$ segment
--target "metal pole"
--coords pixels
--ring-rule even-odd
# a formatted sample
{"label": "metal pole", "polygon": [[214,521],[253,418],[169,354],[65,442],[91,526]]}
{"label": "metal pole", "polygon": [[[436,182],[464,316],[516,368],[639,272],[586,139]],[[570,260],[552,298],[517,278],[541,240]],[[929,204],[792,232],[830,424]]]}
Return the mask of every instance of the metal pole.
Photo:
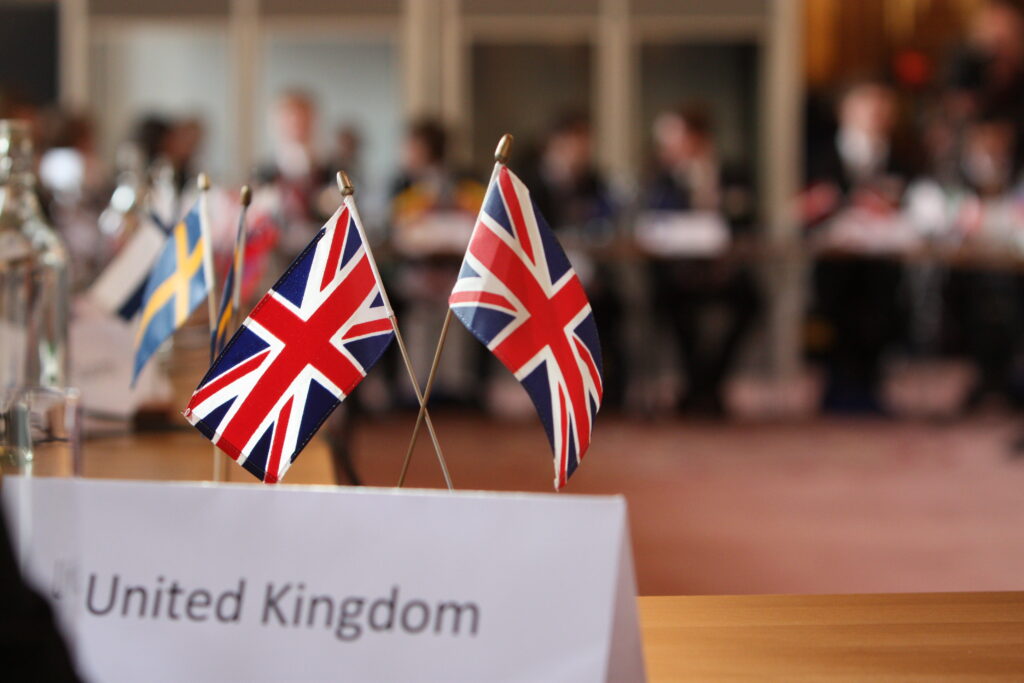
{"label": "metal pole", "polygon": [[[232,330],[237,330],[240,313],[240,302],[241,290],[244,267],[244,255],[247,236],[247,230],[246,215],[252,199],[252,191],[248,185],[244,185],[240,191],[240,211],[234,251],[232,255],[232,266],[234,270],[234,274],[231,293],[225,293],[224,296],[231,296],[232,306],[231,318],[229,324]],[[214,476],[219,477],[215,481],[231,482],[231,467],[225,467],[226,457],[221,454],[214,454]],[[211,354],[211,365],[215,359]]]}
{"label": "metal pole", "polygon": [[246,214],[252,200],[252,192],[249,186],[245,184],[240,191],[240,212],[238,230],[236,241],[236,252],[234,258],[235,275],[232,294],[232,306],[233,314],[232,327],[237,329],[237,319],[240,313],[241,293],[244,268],[244,256],[246,247],[247,233]]}
{"label": "metal pole", "polygon": [[344,198],[344,202],[351,214],[364,245],[370,265],[386,311],[394,331],[397,344],[420,407],[420,419],[425,419],[432,442],[446,485],[449,490],[454,490],[449,471],[430,416],[426,409],[426,396],[420,389],[407,349],[388,296],[380,277],[379,271],[354,200],[354,188],[347,174],[340,170],[337,175],[337,182]]}
{"label": "metal pole", "polygon": [[[425,417],[428,421],[430,416],[426,416],[427,403],[430,397],[453,314],[449,306],[446,314],[431,367],[420,408],[400,475],[397,486],[401,487],[404,482],[418,436],[421,425]],[[491,182],[493,182],[495,174],[501,166],[507,163],[511,145],[514,139],[511,134],[504,134],[499,141],[495,153],[495,159],[496,163]]]}
{"label": "metal pole", "polygon": [[422,423],[426,418],[429,430],[429,416],[427,412],[427,404],[431,395],[439,364],[452,316],[452,310],[448,307],[424,391],[420,401],[420,408],[408,448],[404,460],[397,485],[400,489],[404,483],[408,469]]}
{"label": "metal pole", "polygon": [[[197,185],[200,193],[199,198],[199,217],[201,236],[203,243],[203,260],[204,278],[207,284],[208,292],[208,311],[211,336],[216,333],[217,321],[216,283],[213,262],[213,247],[209,216],[208,193],[210,189],[210,181],[206,173],[200,173],[197,180]],[[217,482],[223,481],[224,473],[224,466],[223,457],[214,443],[212,449],[212,481]]]}

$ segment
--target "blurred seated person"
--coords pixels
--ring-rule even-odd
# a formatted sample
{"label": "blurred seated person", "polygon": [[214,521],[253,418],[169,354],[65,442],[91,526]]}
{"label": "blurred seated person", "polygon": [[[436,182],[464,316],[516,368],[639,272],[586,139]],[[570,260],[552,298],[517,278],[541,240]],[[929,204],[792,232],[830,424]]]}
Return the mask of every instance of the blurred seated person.
{"label": "blurred seated person", "polygon": [[[448,159],[448,134],[441,124],[428,118],[410,124],[402,150],[402,168],[392,187],[391,218],[389,240],[396,259],[393,291],[396,302],[403,310],[403,320],[410,353],[421,383],[425,382],[442,322],[446,314],[448,297],[455,282],[486,188],[469,176],[454,170]],[[470,402],[478,399],[480,368],[476,366],[473,345],[478,346],[459,325],[452,325],[438,374],[435,393],[440,401]],[[405,372],[391,364],[393,376],[404,399],[414,400]]]}
{"label": "blurred seated person", "polygon": [[[441,124],[431,119],[423,119],[410,124],[402,150],[402,168],[392,185],[393,219],[398,229],[405,223],[430,212],[442,211],[469,212],[475,217],[483,197],[483,186],[467,174],[453,170],[448,159],[448,133]],[[461,256],[465,248],[465,243],[449,245],[445,243],[424,249],[435,253],[456,254]]]}
{"label": "blurred seated person", "polygon": [[[883,410],[880,396],[884,354],[901,336],[904,311],[900,301],[903,272],[899,259],[877,253],[888,251],[886,229],[897,229],[900,203],[909,172],[895,140],[897,117],[895,92],[883,82],[867,80],[851,85],[840,97],[837,109],[838,124],[833,141],[809,149],[807,188],[801,198],[806,223],[826,244],[825,253],[816,260],[813,273],[813,296],[808,341],[812,354],[822,359],[827,373],[823,408],[834,412],[877,413]],[[858,240],[842,240],[843,245],[856,244],[856,249],[828,250],[828,231],[847,231],[860,225],[863,234]]]}
{"label": "blurred seated person", "polygon": [[258,176],[261,183],[274,185],[280,194],[281,218],[283,225],[282,246],[289,255],[295,255],[306,245],[330,214],[325,214],[317,208],[321,189],[332,181],[333,173],[319,163],[315,150],[317,123],[317,107],[312,95],[300,90],[288,90],[281,94],[275,103],[272,119],[273,160],[260,168]]}
{"label": "blurred seated person", "polygon": [[851,84],[839,98],[835,137],[809,146],[805,166],[808,170],[807,186],[801,198],[805,221],[812,227],[817,227],[840,210],[855,205],[894,209],[898,204],[910,171],[907,152],[896,144],[897,107],[895,93],[890,86],[880,81],[866,80]]}
{"label": "blurred seated person", "polygon": [[982,406],[988,398],[1013,398],[1013,371],[1019,347],[1018,339],[1024,330],[1024,312],[1021,308],[1021,277],[1016,269],[995,263],[989,269],[983,266],[984,253],[999,257],[1009,252],[1019,253],[1024,245],[1024,227],[1014,154],[1017,142],[1016,122],[996,114],[984,114],[966,128],[960,166],[963,192],[967,198],[962,202],[956,225],[965,249],[978,253],[983,262],[973,266],[953,269],[948,282],[948,302],[953,324],[953,333],[977,368],[976,382],[965,401],[964,410],[972,410]]}
{"label": "blurred seated person", "polygon": [[91,120],[87,116],[54,109],[47,112],[43,117],[46,139],[39,163],[40,194],[45,209],[64,238],[74,263],[72,288],[76,290],[89,283],[108,256],[109,245],[105,244],[98,228],[98,217],[111,193],[106,172],[96,153],[94,130]]}
{"label": "blurred seated person", "polygon": [[363,142],[359,131],[354,125],[344,124],[336,128],[333,137],[333,148],[326,168],[346,171],[355,184],[362,178],[362,152]]}
{"label": "blurred seated person", "polygon": [[593,257],[585,248],[606,243],[614,236],[617,211],[610,190],[594,164],[590,122],[585,116],[573,113],[560,117],[549,130],[538,156],[524,165],[525,171],[522,177],[537,208],[560,238],[585,288],[593,310],[602,348],[604,387],[603,402],[612,406],[622,398],[625,357],[621,335],[622,304],[617,285],[615,264]]}
{"label": "blurred seated person", "polygon": [[[1020,139],[1024,122],[1024,7],[1019,0],[986,0],[980,4],[971,21],[966,44],[956,53],[952,61],[951,70],[962,77],[962,88],[958,91],[973,104],[965,110],[977,115],[985,112],[987,116],[1000,118],[1012,122]],[[1019,165],[1021,148],[1018,144],[1013,151],[1014,162]]]}
{"label": "blurred seated person", "polygon": [[[679,404],[683,411],[724,416],[723,383],[729,371],[733,368],[740,345],[753,324],[760,307],[759,293],[749,264],[737,259],[740,243],[750,240],[753,204],[750,188],[743,175],[727,167],[718,156],[710,119],[701,107],[688,106],[664,113],[657,117],[653,130],[658,167],[643,196],[643,208],[637,222],[638,238],[652,257],[650,269],[656,315],[673,329],[686,376],[686,391]],[[707,313],[717,309],[726,314],[724,324],[714,329],[703,323]],[[691,240],[683,235],[688,232],[709,236]],[[642,239],[640,233],[646,230],[655,237]]]}
{"label": "blurred seated person", "polygon": [[147,209],[169,224],[179,218],[182,208],[181,194],[184,188],[177,184],[174,167],[167,157],[167,149],[172,134],[174,123],[163,116],[149,114],[139,119],[134,126],[130,142],[138,151],[140,162],[141,182],[148,190],[146,198]]}
{"label": "blurred seated person", "polygon": [[593,162],[591,126],[588,119],[583,115],[569,114],[556,121],[549,131],[538,157],[527,164],[523,179],[530,189],[532,199],[553,230],[565,236],[571,232],[575,238],[599,240],[612,231],[615,210],[609,189]]}
{"label": "blurred seated person", "polygon": [[173,170],[174,184],[179,193],[191,188],[198,171],[195,166],[196,159],[203,143],[204,129],[201,120],[195,117],[189,117],[173,122],[163,149],[163,156]]}

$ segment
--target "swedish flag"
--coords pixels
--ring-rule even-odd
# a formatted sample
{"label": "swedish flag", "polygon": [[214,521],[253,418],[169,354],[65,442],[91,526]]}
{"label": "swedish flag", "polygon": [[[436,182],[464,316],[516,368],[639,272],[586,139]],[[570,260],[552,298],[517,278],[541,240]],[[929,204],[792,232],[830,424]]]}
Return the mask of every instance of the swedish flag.
{"label": "swedish flag", "polygon": [[160,345],[180,327],[207,296],[209,287],[204,272],[204,243],[197,203],[189,212],[184,219],[173,228],[158,257],[148,278],[142,300],[140,323],[136,339],[133,384],[144,366]]}

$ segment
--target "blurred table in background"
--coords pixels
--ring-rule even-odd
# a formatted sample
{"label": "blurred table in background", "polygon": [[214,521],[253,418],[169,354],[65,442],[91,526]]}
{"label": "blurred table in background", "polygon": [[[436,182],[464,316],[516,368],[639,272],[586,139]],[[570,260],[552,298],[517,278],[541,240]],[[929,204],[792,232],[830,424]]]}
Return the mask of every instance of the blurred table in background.
{"label": "blurred table in background", "polygon": [[685,596],[640,597],[639,606],[649,681],[764,679],[782,681],[805,680],[1024,680],[1024,592],[851,595]]}

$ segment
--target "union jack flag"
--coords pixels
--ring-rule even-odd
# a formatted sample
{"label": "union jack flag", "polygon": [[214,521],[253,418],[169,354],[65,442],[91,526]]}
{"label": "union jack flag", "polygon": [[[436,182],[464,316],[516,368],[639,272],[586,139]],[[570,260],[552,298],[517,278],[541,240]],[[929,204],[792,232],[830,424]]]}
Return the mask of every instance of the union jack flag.
{"label": "union jack flag", "polygon": [[247,317],[196,389],[183,415],[217,446],[255,476],[268,483],[277,482],[336,406],[350,393],[382,355],[394,335],[367,252],[349,208],[342,206]]}
{"label": "union jack flag", "polygon": [[545,427],[554,454],[555,488],[560,489],[574,472],[590,444],[592,424],[601,403],[603,387],[600,346],[591,308],[579,279],[553,233],[532,202],[526,185],[500,163],[493,174],[449,304],[456,316],[518,379],[530,396]]}

